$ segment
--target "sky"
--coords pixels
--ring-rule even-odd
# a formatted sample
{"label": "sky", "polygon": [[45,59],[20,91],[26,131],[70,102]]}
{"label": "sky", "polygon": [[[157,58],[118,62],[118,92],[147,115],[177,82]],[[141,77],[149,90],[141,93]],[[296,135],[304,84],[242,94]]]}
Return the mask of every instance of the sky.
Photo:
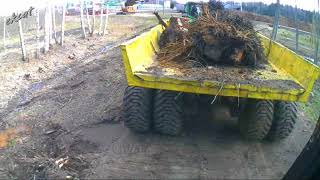
{"label": "sky", "polygon": [[[24,11],[28,10],[30,6],[37,7],[45,7],[45,4],[50,1],[56,3],[54,4],[61,3],[66,0],[0,0],[1,1],[0,12],[0,16],[9,15],[10,15],[15,12],[20,11]],[[313,11],[317,5],[317,0],[280,0],[280,3],[294,6],[296,1],[297,3],[299,8]],[[234,0],[232,1],[241,2],[260,2],[261,0]],[[275,0],[263,0],[261,1],[265,3],[270,4],[277,1]],[[79,1],[77,0],[67,0],[70,1]],[[221,0],[224,2],[230,0]],[[187,0],[179,0],[182,1],[189,1]]]}

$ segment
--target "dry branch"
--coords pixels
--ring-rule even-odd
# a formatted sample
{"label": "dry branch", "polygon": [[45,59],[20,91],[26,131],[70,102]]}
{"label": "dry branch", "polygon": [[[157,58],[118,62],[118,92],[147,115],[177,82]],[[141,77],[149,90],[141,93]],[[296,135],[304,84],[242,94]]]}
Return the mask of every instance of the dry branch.
{"label": "dry branch", "polygon": [[167,27],[167,25],[164,21],[160,16],[158,13],[159,12],[154,12],[154,13],[157,18],[159,22],[159,24],[163,25],[166,29]]}

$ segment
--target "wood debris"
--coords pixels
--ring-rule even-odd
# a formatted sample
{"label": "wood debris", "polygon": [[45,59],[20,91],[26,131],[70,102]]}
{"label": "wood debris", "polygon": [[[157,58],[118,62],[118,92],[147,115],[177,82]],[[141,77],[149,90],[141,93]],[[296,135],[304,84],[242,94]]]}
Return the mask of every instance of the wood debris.
{"label": "wood debris", "polygon": [[197,18],[194,22],[188,23],[188,21],[182,18],[171,17],[169,21],[169,26],[164,31],[159,40],[160,51],[158,54],[158,60],[163,64],[172,61],[183,63],[193,61],[204,67],[219,64],[238,66],[249,66],[254,67],[259,62],[264,62],[265,58],[261,44],[256,32],[253,28],[253,25],[247,20],[230,11],[223,10],[220,6],[216,6],[213,4],[202,4],[202,15]]}

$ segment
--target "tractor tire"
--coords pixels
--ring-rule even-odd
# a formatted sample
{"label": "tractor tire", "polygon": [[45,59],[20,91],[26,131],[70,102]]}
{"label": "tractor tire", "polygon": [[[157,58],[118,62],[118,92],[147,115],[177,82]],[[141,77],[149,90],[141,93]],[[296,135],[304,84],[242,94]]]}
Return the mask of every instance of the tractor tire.
{"label": "tractor tire", "polygon": [[271,141],[279,141],[289,136],[293,130],[298,117],[297,114],[297,107],[296,103],[292,102],[285,102],[281,101],[275,103],[274,118],[271,128],[268,134],[267,139]]}
{"label": "tractor tire", "polygon": [[152,101],[153,91],[154,90],[145,88],[128,86],[125,91],[124,95],[123,104],[122,117],[124,121],[125,126],[132,130],[136,132],[146,132],[150,130],[152,120]]}
{"label": "tractor tire", "polygon": [[181,97],[177,97],[178,93],[171,91],[161,90],[157,90],[154,97],[154,104],[153,119],[154,127],[156,131],[162,134],[174,136],[179,134],[181,132],[182,128],[182,99]]}
{"label": "tractor tire", "polygon": [[239,121],[240,131],[243,136],[248,140],[253,141],[262,141],[267,135],[272,125],[273,118],[274,114],[274,105],[272,101],[264,100],[249,100],[246,105],[245,109],[241,113]]}

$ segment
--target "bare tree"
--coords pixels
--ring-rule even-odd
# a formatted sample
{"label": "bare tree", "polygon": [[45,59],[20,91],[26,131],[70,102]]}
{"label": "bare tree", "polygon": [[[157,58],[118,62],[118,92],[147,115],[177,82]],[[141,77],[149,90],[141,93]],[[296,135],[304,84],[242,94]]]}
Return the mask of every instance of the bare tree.
{"label": "bare tree", "polygon": [[91,36],[93,36],[95,27],[95,1],[93,1],[92,8],[92,13],[93,21],[92,25]]}
{"label": "bare tree", "polygon": [[86,16],[88,27],[89,34],[91,34],[91,23],[89,18],[89,14],[87,6],[87,2],[85,2]]}
{"label": "bare tree", "polygon": [[103,19],[103,5],[101,2],[100,7],[100,20],[99,31],[99,35],[102,35],[102,31]]}
{"label": "bare tree", "polygon": [[22,60],[25,61],[27,60],[27,55],[25,46],[24,41],[24,37],[22,27],[21,20],[19,20],[19,32],[20,42],[22,53]]}
{"label": "bare tree", "polygon": [[39,9],[37,9],[36,12],[36,24],[37,22],[36,27],[36,42],[37,46],[36,53],[36,58],[38,59],[40,56],[40,22],[39,18],[40,20],[39,13]]}
{"label": "bare tree", "polygon": [[84,23],[83,10],[83,2],[84,1],[80,0],[80,17],[81,25],[83,36],[83,38],[86,38],[86,35]]}
{"label": "bare tree", "polygon": [[4,17],[3,20],[3,47],[5,51],[6,49],[6,17]]}
{"label": "bare tree", "polygon": [[56,29],[55,14],[56,10],[55,12],[55,5],[53,5],[52,8],[52,25],[53,35],[55,42],[56,44],[57,42],[57,38]]}
{"label": "bare tree", "polygon": [[50,16],[49,9],[50,9],[48,5],[45,9],[45,29],[44,44],[44,49],[45,53],[49,51],[50,37]]}
{"label": "bare tree", "polygon": [[62,11],[62,15],[61,30],[61,36],[60,45],[63,46],[64,44],[64,33],[65,19],[66,10],[66,6],[67,5],[63,4]]}
{"label": "bare tree", "polygon": [[108,18],[109,13],[108,15],[109,11],[109,6],[107,3],[106,11],[105,20],[103,32],[103,37],[107,32]]}
{"label": "bare tree", "polygon": [[165,10],[165,0],[163,0],[163,9],[162,10],[164,16]]}

